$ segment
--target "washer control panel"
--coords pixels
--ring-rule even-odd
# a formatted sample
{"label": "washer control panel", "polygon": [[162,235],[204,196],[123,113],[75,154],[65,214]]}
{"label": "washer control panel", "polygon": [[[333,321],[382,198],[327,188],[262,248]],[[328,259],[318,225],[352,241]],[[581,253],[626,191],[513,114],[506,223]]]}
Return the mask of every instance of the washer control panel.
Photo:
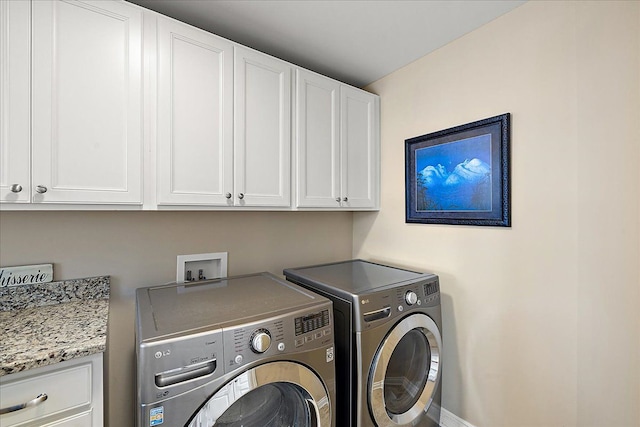
{"label": "washer control panel", "polygon": [[322,340],[322,338],[331,335],[331,326],[329,309],[294,318],[295,319],[295,339],[294,343],[295,347],[300,347],[307,343],[316,340]]}
{"label": "washer control panel", "polygon": [[319,312],[310,314],[305,316],[295,317],[295,334],[296,336],[308,333],[321,328],[327,327],[330,323],[329,310],[324,310]]}
{"label": "washer control panel", "polygon": [[310,310],[301,310],[285,316],[276,317],[271,319],[224,329],[223,335],[224,347],[224,369],[225,373],[231,372],[249,363],[270,357],[318,348],[333,344],[333,329],[331,303],[327,301],[327,304]]}

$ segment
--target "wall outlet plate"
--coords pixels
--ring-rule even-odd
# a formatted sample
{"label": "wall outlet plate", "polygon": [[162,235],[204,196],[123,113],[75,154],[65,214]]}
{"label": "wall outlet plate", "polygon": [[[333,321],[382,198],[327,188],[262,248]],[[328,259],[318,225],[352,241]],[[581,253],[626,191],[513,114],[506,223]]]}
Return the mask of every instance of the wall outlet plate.
{"label": "wall outlet plate", "polygon": [[223,277],[227,277],[227,268],[228,252],[220,252],[218,253],[211,253],[184,255],[177,255],[177,264],[176,283],[182,283],[214,279]]}

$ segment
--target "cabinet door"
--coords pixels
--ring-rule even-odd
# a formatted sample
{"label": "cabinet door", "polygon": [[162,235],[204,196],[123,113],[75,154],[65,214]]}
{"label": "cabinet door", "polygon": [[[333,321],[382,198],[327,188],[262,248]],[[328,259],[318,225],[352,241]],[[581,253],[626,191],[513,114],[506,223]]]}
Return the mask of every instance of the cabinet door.
{"label": "cabinet door", "polygon": [[328,78],[302,70],[297,70],[297,99],[296,144],[297,150],[296,157],[297,207],[329,207],[334,208],[340,206],[339,195],[340,189],[339,176],[340,172],[339,125],[339,94],[340,84]]}
{"label": "cabinet door", "polygon": [[235,47],[235,97],[234,176],[236,205],[245,206],[290,206],[290,188],[291,106],[291,68],[289,64],[247,48]]}
{"label": "cabinet door", "polygon": [[30,202],[30,34],[30,2],[1,0],[0,5],[0,202]]}
{"label": "cabinet door", "polygon": [[233,46],[230,42],[180,22],[158,17],[158,130],[157,139],[158,161],[158,204],[209,205],[233,205],[233,115]]}
{"label": "cabinet door", "polygon": [[341,86],[341,188],[342,206],[348,208],[369,208],[373,209],[378,207],[379,157],[379,138],[378,134],[379,98],[375,95],[347,86]]}
{"label": "cabinet door", "polygon": [[142,107],[141,103],[142,49],[142,11],[124,2],[106,1],[32,1],[32,185],[45,193],[33,192],[33,202],[78,203],[117,203],[140,204],[142,200]]}

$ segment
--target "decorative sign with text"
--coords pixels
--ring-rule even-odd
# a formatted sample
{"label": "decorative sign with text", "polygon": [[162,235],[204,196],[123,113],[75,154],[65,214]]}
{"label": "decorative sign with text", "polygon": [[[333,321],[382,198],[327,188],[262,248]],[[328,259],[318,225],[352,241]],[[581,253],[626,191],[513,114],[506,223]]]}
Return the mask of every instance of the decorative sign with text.
{"label": "decorative sign with text", "polygon": [[53,280],[53,264],[43,264],[41,265],[18,266],[12,267],[0,267],[0,287],[7,287],[25,285],[40,283],[47,283]]}

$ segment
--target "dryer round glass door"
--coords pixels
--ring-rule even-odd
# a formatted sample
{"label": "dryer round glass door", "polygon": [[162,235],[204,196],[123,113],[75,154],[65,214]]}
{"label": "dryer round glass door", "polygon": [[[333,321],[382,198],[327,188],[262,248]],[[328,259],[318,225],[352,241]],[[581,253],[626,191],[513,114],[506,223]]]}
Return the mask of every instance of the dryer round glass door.
{"label": "dryer round glass door", "polygon": [[426,315],[420,313],[407,316],[395,326],[385,338],[374,358],[369,377],[368,391],[370,411],[379,427],[400,426],[412,426],[423,417],[431,404],[440,378],[440,355],[442,344],[440,333],[434,321]]}
{"label": "dryer round glass door", "polygon": [[316,374],[305,366],[290,362],[272,362],[251,369],[236,377],[215,393],[208,400],[190,420],[187,427],[275,427],[286,426],[309,427],[329,427],[331,423],[331,410],[329,397],[323,384]]}

